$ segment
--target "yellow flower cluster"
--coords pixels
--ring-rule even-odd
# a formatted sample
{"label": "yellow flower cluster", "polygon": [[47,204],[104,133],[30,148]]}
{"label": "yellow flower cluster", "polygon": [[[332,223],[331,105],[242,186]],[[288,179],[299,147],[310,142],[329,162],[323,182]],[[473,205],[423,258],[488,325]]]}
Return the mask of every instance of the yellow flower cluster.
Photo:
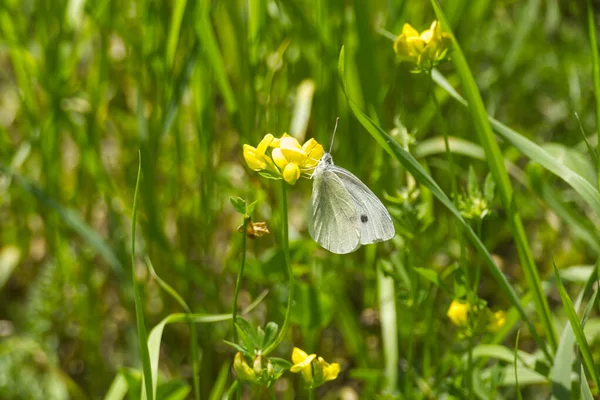
{"label": "yellow flower cluster", "polygon": [[[253,170],[260,172],[262,175],[272,179],[283,179],[291,185],[295,184],[298,179],[304,174],[305,177],[309,177],[324,153],[323,147],[314,139],[309,140],[301,146],[297,140],[286,133],[280,138],[276,138],[270,134],[265,135],[256,148],[246,144],[243,147],[243,154],[247,164]],[[269,154],[268,149],[272,149]]]}
{"label": "yellow flower cluster", "polygon": [[340,371],[340,365],[337,363],[328,363],[321,357],[317,357],[316,353],[310,355],[295,346],[292,353],[292,362],[295,364],[291,367],[290,371],[294,373],[301,373],[309,388],[315,388],[328,381],[336,379]]}
{"label": "yellow flower cluster", "polygon": [[[470,313],[478,311],[471,304],[457,300],[453,300],[448,308],[447,315],[450,320],[455,326],[462,327],[467,327]],[[499,311],[493,312],[487,308],[485,308],[483,317],[487,323],[486,330],[490,332],[495,333],[506,324],[506,311]]]}
{"label": "yellow flower cluster", "polygon": [[447,314],[448,317],[454,325],[459,326],[466,326],[468,321],[468,315],[471,307],[468,303],[464,303],[457,300],[453,300],[450,305]]}
{"label": "yellow flower cluster", "polygon": [[417,71],[429,71],[440,63],[446,56],[452,42],[451,37],[448,33],[442,32],[439,22],[434,20],[430,28],[420,33],[409,24],[404,24],[402,32],[397,38],[394,44],[394,50],[399,57],[404,61],[408,61],[414,63]]}

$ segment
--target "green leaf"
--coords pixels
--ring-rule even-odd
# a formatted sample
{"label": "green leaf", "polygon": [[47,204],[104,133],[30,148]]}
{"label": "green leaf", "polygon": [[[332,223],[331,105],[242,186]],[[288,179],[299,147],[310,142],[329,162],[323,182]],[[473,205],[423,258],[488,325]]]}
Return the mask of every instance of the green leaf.
{"label": "green leaf", "polygon": [[0,172],[13,179],[19,186],[32,195],[45,206],[56,212],[63,222],[81,236],[84,241],[90,245],[113,269],[117,274],[123,274],[123,266],[109,244],[81,218],[80,214],[76,211],[63,206],[53,198],[45,193],[41,188],[24,177],[6,167],[0,161]]}
{"label": "green leaf", "polygon": [[234,208],[237,212],[243,215],[246,215],[246,201],[243,199],[239,197],[235,198],[234,197],[230,197],[230,201]]}
{"label": "green leaf", "polygon": [[247,205],[246,210],[246,215],[250,216],[253,213],[258,202],[258,200],[255,200]]}
{"label": "green leaf", "polygon": [[518,330],[515,342],[514,355],[513,365],[514,369],[515,384],[518,397],[519,400],[522,400],[522,397],[518,379],[517,367],[518,353],[518,346],[520,334],[520,330]]}
{"label": "green leaf", "polygon": [[230,367],[230,363],[224,363],[221,368],[209,395],[208,400],[222,400],[223,396],[229,375]]}
{"label": "green leaf", "polygon": [[210,7],[201,4],[196,7],[198,12],[196,25],[195,26],[198,37],[204,51],[204,54],[215,74],[216,80],[224,100],[227,111],[231,114],[237,113],[238,108],[234,92],[228,79],[224,62],[213,29],[212,22],[210,18]]}
{"label": "green leaf", "polygon": [[451,293],[450,289],[446,286],[440,278],[439,274],[433,270],[428,268],[414,267],[413,270],[426,279],[442,289],[447,293]]}
{"label": "green leaf", "polygon": [[127,382],[123,374],[119,371],[112,382],[103,400],[122,400],[126,396],[129,387]]}
{"label": "green leaf", "polygon": [[487,204],[491,206],[495,196],[495,189],[496,185],[492,175],[488,173],[485,179],[484,186],[484,199],[489,203]]}
{"label": "green leaf", "polygon": [[241,348],[244,349],[243,352],[250,357],[254,356],[255,352],[259,347],[254,339],[254,332],[249,332],[240,325],[240,317],[238,317],[235,326],[239,339],[242,344]]}
{"label": "green leaf", "polygon": [[223,342],[228,345],[232,347],[246,355],[250,356],[253,354],[244,347],[236,343],[231,342],[226,340],[223,341]]}
{"label": "green leaf", "polygon": [[[590,184],[587,180],[563,164],[559,163],[544,149],[520,134],[488,115],[488,118],[496,133],[509,142],[532,161],[536,162],[571,186],[594,211],[600,217],[600,195],[594,186]],[[433,77],[437,84],[449,93],[455,99],[465,106],[467,106],[466,101],[458,94],[441,73],[434,71]]]}
{"label": "green leaf", "polygon": [[168,66],[172,67],[174,58],[178,43],[183,16],[187,1],[185,0],[175,0],[171,17],[169,34],[167,39],[166,54],[166,61]]}
{"label": "green leaf", "polygon": [[[192,314],[176,313],[166,317],[152,329],[148,337],[148,345],[152,375],[151,388],[150,396],[155,397],[156,395],[158,376],[158,370],[160,355],[160,346],[164,329],[166,325],[174,323],[210,323],[227,321],[231,319],[231,314]],[[142,385],[142,398],[150,398],[146,396],[146,387]]]}
{"label": "green leaf", "polygon": [[593,165],[590,162],[585,156],[585,154],[576,149],[568,147],[559,143],[545,143],[541,147],[556,160],[554,161],[564,165],[588,181],[592,185],[596,185],[596,172]]}
{"label": "green leaf", "polygon": [[581,399],[584,400],[594,400],[594,397],[592,393],[584,370],[583,365],[580,365],[580,369],[579,367],[580,372],[579,376],[580,380],[580,391]]}
{"label": "green leaf", "polygon": [[581,354],[583,358],[585,367],[592,378],[596,387],[600,387],[600,379],[596,370],[592,354],[585,336],[578,316],[574,306],[564,287],[556,266],[554,264],[556,280],[560,296],[564,306],[564,310],[569,320],[571,328],[572,328]]}
{"label": "green leaf", "polygon": [[264,338],[263,341],[262,348],[265,348],[269,346],[274,340],[277,334],[278,330],[278,326],[279,325],[272,321],[266,325]]}
{"label": "green leaf", "polygon": [[477,177],[473,168],[472,165],[469,165],[468,174],[468,182],[467,184],[468,196],[472,198],[480,197],[481,193],[477,179]]}
{"label": "green leaf", "polygon": [[[468,103],[468,109],[480,142],[485,152],[488,165],[496,183],[500,200],[506,212],[512,235],[529,289],[532,290],[535,307],[550,348],[555,351],[557,344],[557,338],[549,306],[543,290],[536,265],[532,254],[521,218],[518,212],[518,206],[515,202],[513,188],[503,161],[503,156],[489,122],[486,110],[478,88],[464,55],[437,0],[430,0],[435,12],[443,27],[454,40],[452,58]],[[542,346],[543,351],[547,352],[546,347]],[[549,353],[547,358],[551,359]]]}
{"label": "green leaf", "polygon": [[[594,7],[591,0],[586,0],[588,33],[592,65],[592,73],[593,83],[595,102],[596,130],[600,132],[600,57],[598,49],[598,44],[596,32],[597,27],[594,18]],[[600,179],[600,157],[597,157],[597,163],[598,179]],[[598,142],[599,150],[597,153],[600,153],[600,141]],[[599,180],[598,186],[600,189],[600,182]]]}
{"label": "green leaf", "polygon": [[132,219],[131,238],[131,268],[136,320],[137,331],[138,335],[138,342],[142,363],[144,383],[142,387],[142,399],[154,400],[155,396],[155,390],[152,390],[152,374],[148,344],[148,337],[144,320],[142,299],[140,290],[135,273],[136,265],[136,253],[135,255],[137,203],[142,168],[141,155],[141,151],[138,151],[138,169],[135,189],[133,203]]}
{"label": "green leaf", "polygon": [[[552,400],[567,400],[571,398],[571,378],[575,356],[574,348],[575,342],[575,336],[570,324],[567,322],[561,334],[551,373],[552,387]],[[573,307],[577,313],[580,308],[581,304],[586,294],[592,287],[596,281],[596,270],[593,265],[588,267],[573,267],[559,270],[560,277],[564,279],[568,276],[573,274],[572,270],[576,269],[578,278],[585,274],[586,280],[572,279],[576,281],[586,282],[585,286],[580,291]],[[596,290],[590,303],[594,302],[597,291]],[[586,380],[585,385],[588,385]]]}
{"label": "green leaf", "polygon": [[[492,258],[489,252],[440,187],[411,154],[405,150],[377,125],[361,110],[357,106],[351,98],[347,97],[348,103],[353,113],[358,120],[386,152],[396,159],[419,183],[428,188],[431,192],[455,217],[459,223],[463,226],[465,234],[471,241],[483,258],[491,273],[499,284],[501,289],[518,311],[522,318],[527,324],[540,348],[546,352],[546,344],[537,333],[535,328],[521,304],[516,293],[500,269]],[[339,58],[338,69],[343,89],[345,82],[344,76],[345,66],[344,48],[342,47]],[[348,92],[344,91],[348,97]]]}

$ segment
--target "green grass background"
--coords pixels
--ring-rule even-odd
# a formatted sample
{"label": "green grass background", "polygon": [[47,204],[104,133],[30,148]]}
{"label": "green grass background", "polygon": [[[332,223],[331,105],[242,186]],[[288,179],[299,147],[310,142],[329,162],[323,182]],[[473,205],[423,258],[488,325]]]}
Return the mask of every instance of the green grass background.
{"label": "green grass background", "polygon": [[[309,238],[305,217],[312,182],[302,179],[289,190],[289,237],[296,287],[290,332],[274,354],[289,359],[293,345],[341,364],[341,375],[317,393],[325,399],[356,393],[361,398],[517,398],[581,398],[587,388],[584,372],[592,383],[600,327],[592,279],[600,249],[597,162],[585,143],[596,149],[596,99],[589,25],[586,3],[573,0],[447,0],[440,3],[469,67],[461,69],[459,49],[450,54],[454,61],[441,65],[438,72],[472,105],[466,109],[441,86],[435,86],[444,122],[437,118],[427,74],[412,74],[410,65],[399,63],[385,31],[399,34],[405,21],[422,31],[438,16],[429,1],[268,1],[38,1],[2,0],[0,8],[0,399],[104,398],[112,382],[126,383],[132,399],[140,396],[141,368],[130,265],[132,208],[140,151],[143,169],[137,208],[136,265],[147,330],[171,314],[186,311],[152,278],[143,257],[148,255],[158,275],[178,292],[195,314],[229,314],[241,255],[240,217],[228,197],[259,200],[254,219],[266,222],[274,234],[248,243],[248,257],[239,303],[243,309],[268,289],[268,294],[246,317],[256,325],[283,321],[288,291],[285,263],[281,247],[279,184],[248,169],[242,157],[242,144],[256,145],[267,132],[280,137],[285,131],[303,140],[313,137],[328,148],[336,117],[340,118],[333,154],[336,164],[350,170],[386,200],[399,232],[394,240],[342,256],[329,254]],[[492,139],[509,165],[513,209],[498,195],[482,225],[471,224],[517,297],[541,338],[537,340],[513,304],[458,221],[418,177],[419,199],[414,203],[395,203],[410,182],[400,155],[385,150],[377,126],[401,144],[405,130],[415,139],[408,149],[448,198],[452,187],[442,136],[445,129],[450,134],[460,194],[467,194],[470,167],[480,185],[495,167],[476,120],[486,121],[484,111],[500,122]],[[474,370],[465,373],[469,343],[449,321],[445,312],[456,293],[454,266],[470,270],[483,266],[478,294],[495,310],[509,310],[507,327],[496,335],[486,334],[473,343]],[[235,351],[222,342],[232,338],[231,323],[197,324],[200,361],[199,386],[202,398],[218,399],[234,381],[229,369]],[[188,324],[168,324],[161,337],[158,398],[192,398],[193,369]],[[286,373],[275,390],[278,398],[306,397],[300,377]],[[532,251],[532,270],[523,265],[517,249],[524,244]],[[566,328],[569,317],[587,321],[581,335]],[[520,333],[517,389],[513,356],[517,329]],[[525,229],[519,238],[510,222],[516,210]],[[537,304],[543,298],[549,305],[547,324]],[[553,265],[560,270],[566,291],[559,291]],[[470,91],[466,80],[471,73],[479,91]],[[337,69],[344,46],[344,77]],[[472,374],[475,394],[464,388]],[[480,92],[485,109],[472,103]],[[580,360],[574,343],[590,358]],[[541,296],[536,297],[532,282],[539,285]],[[350,108],[341,80],[355,107]],[[592,17],[598,3],[589,1]],[[501,130],[514,129],[512,139]],[[538,281],[526,275],[535,269]]]}

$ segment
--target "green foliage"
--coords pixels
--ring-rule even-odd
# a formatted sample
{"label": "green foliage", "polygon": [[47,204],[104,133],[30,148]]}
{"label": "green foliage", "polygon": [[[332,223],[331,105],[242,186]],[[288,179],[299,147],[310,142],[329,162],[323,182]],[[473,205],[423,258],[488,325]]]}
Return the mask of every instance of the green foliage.
{"label": "green foliage", "polygon": [[[600,255],[600,205],[597,130],[600,123],[600,72],[597,38],[598,13],[593,1],[555,0],[492,1],[443,0],[431,2],[377,1],[99,1],[62,0],[51,2],[3,0],[0,9],[0,399],[139,399],[142,392],[153,399],[211,398],[331,398],[482,399],[590,399],[598,396],[599,330],[596,263]],[[312,182],[304,179],[286,186],[246,168],[241,145],[256,145],[264,135],[289,133],[302,143],[313,137],[328,151],[336,116],[340,122],[332,152],[336,163],[354,173],[383,200],[394,220],[397,237],[339,257],[324,251],[308,235],[306,217]],[[413,74],[415,65],[401,60],[392,47],[405,22],[423,33],[437,16],[455,40],[448,53],[428,44],[437,66],[431,73]],[[300,376],[289,372],[293,346],[342,366],[339,376],[312,393],[306,392]],[[454,326],[446,313],[453,298],[479,307],[465,326]],[[485,329],[490,310],[506,310],[506,323],[497,333]],[[245,363],[255,384],[239,383],[235,360]],[[259,224],[263,237],[240,235],[240,222]]]}

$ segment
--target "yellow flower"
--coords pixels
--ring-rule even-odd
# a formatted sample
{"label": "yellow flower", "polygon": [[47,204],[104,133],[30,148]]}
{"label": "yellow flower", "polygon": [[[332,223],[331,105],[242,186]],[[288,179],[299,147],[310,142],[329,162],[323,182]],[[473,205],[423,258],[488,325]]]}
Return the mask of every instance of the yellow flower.
{"label": "yellow flower", "polygon": [[453,300],[447,312],[447,315],[453,324],[457,326],[465,326],[468,321],[468,316],[471,306],[467,303],[462,303],[457,300]]}
{"label": "yellow flower", "polygon": [[330,364],[325,361],[322,357],[318,357],[318,361],[322,368],[321,368],[323,372],[323,382],[324,382],[336,379],[340,371],[340,365],[337,363],[332,363]]}
{"label": "yellow flower", "polygon": [[[249,145],[243,145],[244,157],[248,165],[251,169],[265,173],[269,178],[279,179],[283,178],[285,181],[292,185],[303,175],[308,178],[324,153],[323,147],[313,139],[309,139],[302,147],[297,140],[288,134],[284,134],[281,138],[274,138],[271,134],[267,134],[256,148]],[[269,147],[273,148],[270,155],[266,154]]]}
{"label": "yellow flower", "polygon": [[233,368],[236,373],[237,377],[242,380],[251,381],[255,381],[257,377],[255,372],[248,364],[245,358],[241,352],[237,352],[234,358]]}
{"label": "yellow flower", "polygon": [[420,33],[407,23],[403,27],[402,32],[397,38],[394,44],[394,50],[401,60],[415,63],[417,71],[423,71],[430,70],[441,62],[446,56],[451,44],[451,37],[448,33],[442,32],[439,22],[434,20],[430,28]]}
{"label": "yellow flower", "polygon": [[498,311],[496,312],[491,314],[490,318],[490,322],[488,323],[487,328],[490,332],[494,333],[500,330],[506,323],[506,312],[502,311]]}
{"label": "yellow flower", "polygon": [[321,357],[317,357],[316,353],[310,355],[295,346],[292,353],[292,361],[294,365],[291,367],[290,371],[294,373],[301,373],[305,381],[310,388],[315,388],[328,381],[336,379],[340,371],[340,365],[337,363],[328,363]]}

